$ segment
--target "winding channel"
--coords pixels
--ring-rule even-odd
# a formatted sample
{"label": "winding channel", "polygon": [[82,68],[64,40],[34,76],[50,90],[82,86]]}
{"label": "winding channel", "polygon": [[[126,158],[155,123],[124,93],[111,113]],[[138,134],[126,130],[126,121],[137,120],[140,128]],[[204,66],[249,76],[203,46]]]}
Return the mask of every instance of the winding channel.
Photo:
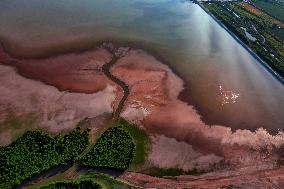
{"label": "winding channel", "polygon": [[115,53],[111,53],[113,54],[112,60],[102,66],[102,69],[105,75],[111,80],[118,85],[123,89],[123,96],[118,105],[116,109],[113,113],[113,119],[115,122],[118,121],[119,118],[124,106],[124,104],[128,97],[130,92],[129,93],[129,88],[127,84],[126,83],[115,76],[110,72],[111,67],[115,65],[119,59],[120,58],[122,57],[115,55]]}
{"label": "winding channel", "polygon": [[[113,112],[113,118],[114,124],[118,122],[119,118],[124,106],[124,104],[128,97],[130,92],[129,89],[128,85],[117,77],[112,74],[110,70],[112,66],[114,66],[121,57],[121,56],[115,54],[115,52],[112,52],[112,56],[111,60],[102,66],[102,70],[105,75],[111,80],[118,85],[123,89],[123,96],[119,103],[117,107]],[[47,179],[53,176],[55,176],[61,173],[65,173],[74,169],[78,166],[78,163],[74,163],[74,165],[68,165],[64,167],[57,167],[46,172],[42,173],[35,177],[24,182],[18,187],[16,188],[21,188],[26,187],[33,186],[32,182],[42,179]],[[102,170],[98,169],[94,169],[99,173],[105,173],[109,174],[113,176],[117,176],[118,174],[122,174],[112,170],[106,169]],[[89,145],[79,156],[81,157],[88,153],[91,148],[95,145],[93,144],[89,144]]]}

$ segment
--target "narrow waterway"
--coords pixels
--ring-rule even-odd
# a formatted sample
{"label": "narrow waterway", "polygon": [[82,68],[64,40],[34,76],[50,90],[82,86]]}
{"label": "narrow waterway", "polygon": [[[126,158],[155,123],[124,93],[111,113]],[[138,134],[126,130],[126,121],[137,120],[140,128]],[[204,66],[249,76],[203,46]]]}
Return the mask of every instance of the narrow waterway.
{"label": "narrow waterway", "polygon": [[125,101],[126,101],[128,96],[129,96],[129,88],[127,84],[123,81],[118,78],[112,74],[110,70],[112,66],[114,66],[117,61],[122,57],[118,55],[117,56],[116,52],[110,52],[112,53],[112,57],[110,61],[107,63],[103,65],[102,69],[105,75],[111,80],[123,89],[123,96],[119,102],[119,103],[113,113],[113,119],[116,123],[118,121],[121,113],[123,109]]}

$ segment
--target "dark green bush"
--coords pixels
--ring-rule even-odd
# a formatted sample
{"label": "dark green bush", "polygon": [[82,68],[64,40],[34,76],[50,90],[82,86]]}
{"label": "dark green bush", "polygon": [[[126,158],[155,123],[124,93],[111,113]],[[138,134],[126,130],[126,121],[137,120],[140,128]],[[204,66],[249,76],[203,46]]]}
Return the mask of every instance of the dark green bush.
{"label": "dark green bush", "polygon": [[20,137],[14,142],[7,146],[0,146],[0,188],[11,188],[20,184],[24,181],[30,178],[50,169],[50,168],[67,165],[67,163],[73,163],[76,159],[79,154],[86,148],[89,142],[88,139],[88,131],[81,132],[78,128],[70,133],[64,136],[60,136],[52,137],[39,131],[29,131]]}
{"label": "dark green bush", "polygon": [[106,132],[102,134],[98,141],[95,145],[94,148],[89,151],[81,160],[81,165],[89,167],[105,168],[109,168],[123,171],[127,169],[133,157],[134,151],[135,146],[131,137],[129,133],[123,130],[122,128],[117,127],[115,128],[109,128]]}

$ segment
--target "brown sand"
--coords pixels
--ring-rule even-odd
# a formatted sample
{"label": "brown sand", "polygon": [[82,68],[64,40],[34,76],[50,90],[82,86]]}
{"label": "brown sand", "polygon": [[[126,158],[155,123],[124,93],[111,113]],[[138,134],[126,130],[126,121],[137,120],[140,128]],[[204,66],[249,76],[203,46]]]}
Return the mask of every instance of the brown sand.
{"label": "brown sand", "polygon": [[127,172],[119,178],[122,180],[134,184],[143,188],[168,189],[183,189],[187,188],[206,189],[269,189],[279,189],[284,188],[284,167],[277,169],[268,170],[265,172],[253,171],[249,172],[245,171],[241,171],[235,172],[230,175],[226,172],[222,172],[211,174],[207,174],[200,176],[183,176],[177,177],[161,178],[153,177],[146,175],[138,173]]}
{"label": "brown sand", "polygon": [[196,169],[204,171],[208,171],[215,168],[218,163],[224,159],[219,157],[212,153],[203,153],[195,151],[191,145],[185,142],[179,142],[173,138],[168,138],[162,135],[158,136],[152,137],[153,144],[152,147],[151,152],[149,155],[149,160],[154,167],[171,168],[179,168],[187,171],[191,170]]}

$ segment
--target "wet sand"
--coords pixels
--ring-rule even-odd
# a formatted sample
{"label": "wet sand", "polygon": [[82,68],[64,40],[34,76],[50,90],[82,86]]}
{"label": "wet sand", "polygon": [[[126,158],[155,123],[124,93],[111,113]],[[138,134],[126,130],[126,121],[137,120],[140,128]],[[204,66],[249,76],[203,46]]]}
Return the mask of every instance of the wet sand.
{"label": "wet sand", "polygon": [[[114,86],[108,85],[102,90],[96,93],[90,94],[63,92],[52,86],[44,84],[44,83],[25,78],[16,73],[16,70],[10,66],[0,65],[0,96],[1,94],[0,103],[1,110],[0,113],[0,144],[8,144],[10,143],[27,130],[34,129],[41,129],[53,133],[58,133],[67,132],[75,128],[77,123],[87,117],[95,117],[105,113],[112,113],[113,109],[113,105],[116,95],[116,87]],[[19,119],[17,126],[13,126],[14,121]],[[27,122],[26,120],[32,118],[32,121]]]}
{"label": "wet sand", "polygon": [[[277,166],[276,162],[278,155],[275,150],[284,144],[284,135],[281,131],[276,135],[272,135],[260,127],[256,132],[240,129],[233,131],[229,126],[215,125],[208,125],[202,121],[200,115],[194,107],[178,99],[180,94],[184,87],[184,83],[169,67],[153,56],[141,49],[130,48],[117,61],[111,68],[111,73],[128,85],[130,93],[126,101],[122,112],[122,116],[144,128],[149,134],[165,136],[168,140],[159,140],[159,137],[154,139],[149,161],[156,166],[169,168],[177,166],[185,170],[193,167],[191,163],[194,158],[190,154],[199,154],[197,163],[214,156],[207,164],[199,167],[203,169],[211,169],[213,165],[226,163],[227,168],[237,168],[259,166],[259,170]],[[83,116],[94,117],[106,112],[110,112],[116,108],[122,97],[122,89],[106,77],[102,71],[102,66],[110,60],[110,54],[104,46],[99,46],[89,51],[78,53],[71,53],[43,59],[15,59],[2,52],[0,59],[6,64],[17,68],[18,72],[26,77],[41,81],[49,85],[41,84],[39,91],[46,90],[52,85],[60,90],[68,90],[68,94],[73,95],[70,102],[66,98],[66,103],[76,103],[79,109],[85,110],[85,105],[74,97],[78,95],[89,98],[93,95],[104,94],[103,90],[108,91],[113,95],[106,95],[106,99],[111,99],[108,105],[96,98],[92,99],[96,107],[102,110],[92,116],[92,112],[88,111],[80,116],[74,116],[74,111],[68,112],[72,115],[62,115],[57,124],[66,125],[69,129],[71,124]],[[24,107],[14,108],[20,104],[27,105],[19,100],[19,95],[23,89],[15,86],[20,85],[26,88],[25,98],[30,99],[32,94],[29,92],[35,90],[33,85],[15,83],[9,93],[5,94],[5,98],[1,98],[3,106],[11,105],[16,113],[37,111],[43,115],[38,119],[44,123],[46,118],[57,133],[63,130],[53,126],[55,117],[45,118],[48,114],[44,114],[45,108],[49,107],[49,111],[54,112],[56,108],[50,107],[50,103],[57,103],[54,99],[45,99],[45,94],[38,94],[40,99],[38,107],[43,108],[44,110],[39,109],[23,111]],[[191,150],[187,151],[186,159],[174,162],[172,158],[164,159],[158,154],[165,154],[171,151],[173,157],[178,156],[183,153],[184,142],[191,146]],[[8,78],[3,77],[3,83],[7,83],[6,89],[10,86],[9,82],[4,81]],[[177,143],[171,143],[176,147],[172,149],[170,143],[173,138]],[[19,82],[27,79],[17,75]],[[117,47],[117,51],[123,51],[124,47]],[[64,96],[65,92],[56,92]],[[88,109],[95,112],[99,110]],[[14,99],[13,94],[17,94]]]}

